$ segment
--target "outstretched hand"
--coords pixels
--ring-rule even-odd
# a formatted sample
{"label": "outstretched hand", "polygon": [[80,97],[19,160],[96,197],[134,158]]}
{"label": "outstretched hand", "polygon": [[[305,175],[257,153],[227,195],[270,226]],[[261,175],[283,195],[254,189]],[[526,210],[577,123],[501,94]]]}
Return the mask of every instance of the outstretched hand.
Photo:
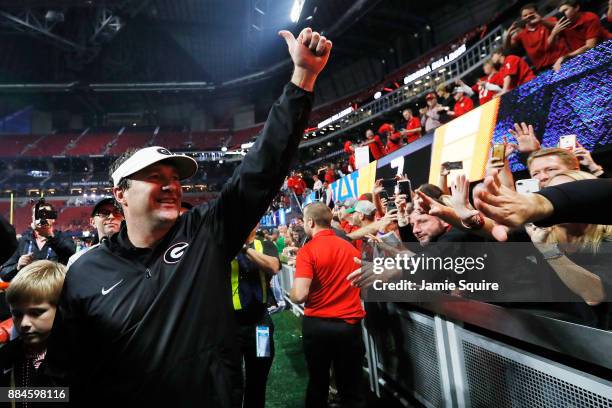
{"label": "outstretched hand", "polygon": [[457,215],[463,220],[467,220],[474,216],[479,214],[478,210],[473,209],[469,201],[469,181],[466,176],[462,174],[457,176],[451,183],[450,189],[451,191],[451,197],[450,202]]}
{"label": "outstretched hand", "polygon": [[524,122],[520,123],[522,124],[516,123],[514,125],[514,130],[509,128],[509,133],[514,136],[518,143],[518,151],[522,153],[527,154],[540,149],[541,145],[535,134],[534,129],[532,125],[528,125]]}
{"label": "outstretched hand", "polygon": [[552,214],[552,206],[549,201],[539,194],[521,194],[503,185],[501,182],[497,171],[493,170],[492,175],[485,178],[484,189],[480,189],[476,194],[474,201],[476,208],[480,210],[485,216],[492,219],[497,223],[508,227],[515,228],[520,226],[528,222],[536,221]]}
{"label": "outstretched hand", "polygon": [[316,78],[325,66],[329,58],[332,46],[332,42],[327,40],[325,36],[321,36],[318,32],[314,32],[311,28],[307,27],[295,38],[291,32],[284,30],[280,31],[279,35],[284,38],[287,44],[290,56],[294,64],[294,73],[291,81],[296,85],[308,91],[312,91]]}

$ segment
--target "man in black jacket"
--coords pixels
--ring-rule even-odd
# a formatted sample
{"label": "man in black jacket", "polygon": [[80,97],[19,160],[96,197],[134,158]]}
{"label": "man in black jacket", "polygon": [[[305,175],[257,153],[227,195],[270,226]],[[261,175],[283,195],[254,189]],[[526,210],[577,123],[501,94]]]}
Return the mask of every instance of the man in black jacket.
{"label": "man in black jacket", "polygon": [[[58,262],[66,265],[69,259],[75,252],[75,245],[71,238],[54,229],[55,219],[36,219],[36,212],[33,206],[32,217],[32,229],[25,232],[19,241],[17,249],[6,263],[2,267],[0,271],[0,278],[6,282],[10,281],[15,277],[19,270],[37,260],[48,260]],[[53,211],[54,209],[52,205],[48,203],[39,205],[39,210],[44,210]]]}
{"label": "man in black jacket", "polygon": [[192,158],[175,155],[160,147],[143,148],[129,157],[120,158],[112,168],[113,194],[124,210],[126,226],[103,244],[89,251],[73,264],[66,279],[47,354],[49,373],[58,383],[70,385],[70,401],[79,406],[89,402],[135,404],[217,407],[239,406],[240,402],[232,398],[232,390],[240,379],[239,355],[236,342],[236,325],[232,303],[230,263],[279,190],[305,129],[312,104],[312,92],[316,79],[329,57],[331,42],[308,27],[295,39],[291,33],[284,31],[280,33],[286,41],[294,64],[293,78],[272,108],[261,135],[214,202],[197,206],[179,217],[182,193],[180,181],[193,175],[198,167]]}
{"label": "man in black jacket", "polygon": [[15,230],[12,225],[10,225],[6,219],[0,215],[0,241],[4,243],[0,248],[0,264],[8,260],[17,248],[17,242]]}

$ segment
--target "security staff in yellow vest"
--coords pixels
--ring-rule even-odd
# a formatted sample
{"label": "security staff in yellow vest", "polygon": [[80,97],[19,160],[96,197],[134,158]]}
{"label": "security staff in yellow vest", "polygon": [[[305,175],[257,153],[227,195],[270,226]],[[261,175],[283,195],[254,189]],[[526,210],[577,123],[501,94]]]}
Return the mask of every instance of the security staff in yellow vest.
{"label": "security staff in yellow vest", "polygon": [[277,248],[271,241],[256,238],[256,232],[259,225],[252,231],[242,249],[231,264],[231,278],[233,297],[233,303],[239,326],[238,340],[244,364],[243,390],[236,390],[242,392],[244,408],[264,408],[267,379],[274,355],[273,332],[273,323],[267,311],[267,298],[270,294],[269,280],[281,269]]}

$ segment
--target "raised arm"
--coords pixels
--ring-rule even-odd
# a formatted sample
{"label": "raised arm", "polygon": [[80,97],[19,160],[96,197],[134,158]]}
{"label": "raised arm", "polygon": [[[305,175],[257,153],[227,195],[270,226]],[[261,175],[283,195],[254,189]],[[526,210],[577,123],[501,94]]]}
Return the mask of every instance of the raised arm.
{"label": "raised arm", "polygon": [[273,105],[265,125],[254,146],[244,158],[242,163],[222,189],[219,199],[214,202],[206,213],[204,223],[210,226],[216,238],[224,244],[225,254],[228,259],[233,258],[257,222],[264,214],[280,187],[296,152],[308,120],[313,100],[312,92],[317,77],[327,63],[332,45],[326,38],[306,27],[296,39],[288,30],[279,33],[286,41],[294,66],[294,70],[291,83],[285,86],[283,94]]}

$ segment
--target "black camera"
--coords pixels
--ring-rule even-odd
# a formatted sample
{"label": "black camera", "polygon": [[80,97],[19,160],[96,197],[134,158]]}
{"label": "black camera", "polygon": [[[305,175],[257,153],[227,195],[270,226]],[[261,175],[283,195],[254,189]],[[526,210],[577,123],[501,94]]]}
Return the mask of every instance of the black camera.
{"label": "black camera", "polygon": [[40,198],[34,206],[34,217],[36,225],[44,226],[49,225],[48,220],[53,218],[53,220],[57,219],[57,211],[47,208],[50,206],[45,203],[45,198]]}
{"label": "black camera", "polygon": [[515,21],[515,26],[522,29],[526,27],[528,21],[527,20],[519,19]]}

